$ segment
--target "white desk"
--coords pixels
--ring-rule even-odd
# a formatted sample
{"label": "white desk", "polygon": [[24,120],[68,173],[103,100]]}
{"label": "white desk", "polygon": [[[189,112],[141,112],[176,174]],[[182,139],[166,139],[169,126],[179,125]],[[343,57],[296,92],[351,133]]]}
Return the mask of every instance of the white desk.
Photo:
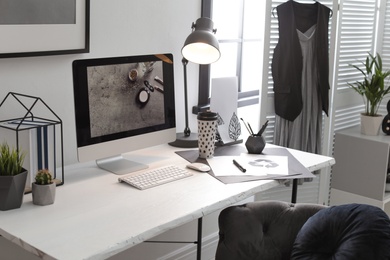
{"label": "white desk", "polygon": [[[194,171],[194,176],[147,190],[141,191],[122,183],[118,183],[117,176],[99,169],[92,163],[74,165],[65,168],[65,184],[57,188],[55,204],[48,206],[39,206],[33,205],[31,195],[26,195],[21,208],[13,210],[0,212],[0,235],[17,244],[26,250],[45,259],[103,259],[116,254],[166,231],[231,205],[264,190],[277,186],[279,182],[272,180],[246,182],[226,185],[206,173],[199,173]],[[160,161],[150,162],[150,167],[157,167],[169,164],[185,167],[187,161],[174,153],[178,148],[165,145],[139,151],[135,154],[156,157],[160,157]],[[317,170],[335,164],[334,158],[289,150],[297,159],[311,171]]]}

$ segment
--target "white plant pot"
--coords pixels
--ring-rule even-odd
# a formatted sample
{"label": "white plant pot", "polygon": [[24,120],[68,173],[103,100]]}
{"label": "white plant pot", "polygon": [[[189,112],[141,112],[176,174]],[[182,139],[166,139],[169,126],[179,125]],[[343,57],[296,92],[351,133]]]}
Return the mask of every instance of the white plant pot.
{"label": "white plant pot", "polygon": [[379,134],[379,130],[381,126],[383,119],[384,118],[380,115],[374,116],[369,116],[362,114],[361,115],[361,133],[365,135],[377,135]]}
{"label": "white plant pot", "polygon": [[32,183],[32,192],[33,204],[37,205],[41,205],[41,206],[53,204],[55,199],[56,189],[56,184],[54,183],[46,185],[38,185],[34,183]]}

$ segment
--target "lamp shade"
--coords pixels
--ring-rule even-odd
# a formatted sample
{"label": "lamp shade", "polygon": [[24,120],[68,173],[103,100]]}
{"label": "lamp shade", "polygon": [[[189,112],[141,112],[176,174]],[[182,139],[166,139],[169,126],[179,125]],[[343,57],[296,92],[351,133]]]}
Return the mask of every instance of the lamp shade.
{"label": "lamp shade", "polygon": [[204,17],[197,19],[196,24],[192,24],[193,31],[187,38],[182,49],[182,53],[183,57],[192,62],[199,64],[209,64],[215,62],[220,58],[219,44],[214,34],[217,31],[213,29],[213,22],[211,19]]}

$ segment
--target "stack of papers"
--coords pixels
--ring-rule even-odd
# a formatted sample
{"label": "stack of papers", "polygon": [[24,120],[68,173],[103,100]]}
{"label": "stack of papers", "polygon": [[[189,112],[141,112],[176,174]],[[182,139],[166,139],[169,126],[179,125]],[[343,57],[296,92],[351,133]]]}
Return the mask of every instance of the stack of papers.
{"label": "stack of papers", "polygon": [[[284,176],[289,174],[288,163],[288,156],[268,155],[263,155],[243,153],[238,156],[232,156],[214,157],[207,160],[214,173],[215,177],[228,176],[264,176],[273,175]],[[237,165],[232,162],[236,161],[242,168],[241,170]]]}
{"label": "stack of papers", "polygon": [[[294,179],[311,178],[316,177],[304,166],[284,147],[275,147],[270,148],[266,146],[262,154],[248,154],[244,146],[238,145],[234,145],[228,146],[217,147],[213,158],[207,159],[200,159],[199,157],[198,149],[175,152],[190,162],[199,162],[209,164],[212,170],[207,173],[226,184],[250,181],[275,179]],[[241,171],[237,166],[233,164],[233,160],[234,160],[245,169],[245,172]]]}

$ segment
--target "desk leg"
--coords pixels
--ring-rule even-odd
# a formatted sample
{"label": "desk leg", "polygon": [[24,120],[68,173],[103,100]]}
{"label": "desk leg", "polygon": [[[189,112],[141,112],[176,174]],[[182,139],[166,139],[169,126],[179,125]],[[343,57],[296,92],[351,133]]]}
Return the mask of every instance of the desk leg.
{"label": "desk leg", "polygon": [[195,241],[190,242],[182,241],[160,241],[148,240],[144,242],[153,243],[188,243],[197,244],[197,260],[201,260],[202,242],[202,217],[198,219],[198,225],[197,236],[197,240]]}
{"label": "desk leg", "polygon": [[202,243],[202,217],[198,219],[198,223],[197,240],[197,258],[195,259],[200,260],[201,260]]}
{"label": "desk leg", "polygon": [[296,203],[297,199],[297,195],[298,183],[298,179],[293,179],[292,191],[291,202],[292,203]]}

